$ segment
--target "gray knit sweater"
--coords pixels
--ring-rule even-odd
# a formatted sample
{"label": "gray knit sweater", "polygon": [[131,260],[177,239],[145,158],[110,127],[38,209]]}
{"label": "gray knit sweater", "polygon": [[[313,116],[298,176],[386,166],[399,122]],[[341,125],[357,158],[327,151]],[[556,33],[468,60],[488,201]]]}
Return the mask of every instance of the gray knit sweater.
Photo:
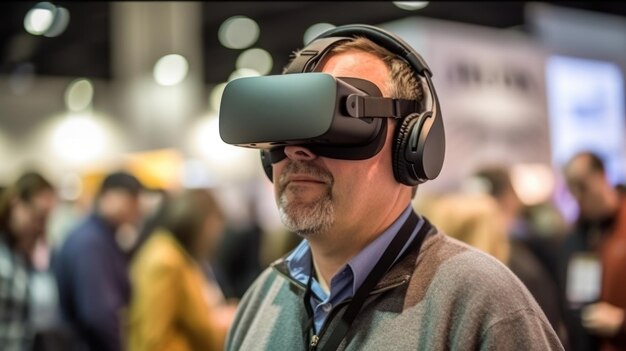
{"label": "gray knit sweater", "polygon": [[[563,350],[562,346],[540,308],[524,286],[507,268],[495,259],[433,229],[427,236],[419,256],[415,249],[407,253],[383,278],[371,294],[339,348],[341,350]],[[283,261],[279,260],[262,273],[243,298],[227,340],[226,350],[306,350],[311,337],[306,330],[307,316],[303,303],[304,286],[290,277]],[[325,336],[331,330],[345,309],[346,303],[336,305],[320,335],[318,347],[324,346]]]}

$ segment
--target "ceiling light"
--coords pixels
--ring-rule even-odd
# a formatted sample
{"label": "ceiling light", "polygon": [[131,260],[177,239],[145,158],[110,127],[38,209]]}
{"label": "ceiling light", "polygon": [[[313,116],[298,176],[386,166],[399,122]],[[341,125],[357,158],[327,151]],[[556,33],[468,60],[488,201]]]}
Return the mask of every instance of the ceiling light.
{"label": "ceiling light", "polygon": [[305,32],[303,36],[303,41],[305,46],[309,43],[316,37],[322,33],[328,30],[336,27],[337,26],[327,23],[316,23],[318,24],[314,24],[308,28]]}
{"label": "ceiling light", "polygon": [[223,93],[225,87],[227,83],[220,83],[215,86],[212,90],[210,94],[209,101],[210,107],[213,111],[218,112],[220,107],[221,100]]}
{"label": "ceiling light", "polygon": [[247,68],[241,68],[236,70],[229,76],[228,81],[231,81],[235,79],[247,77],[252,77],[261,76],[261,74],[257,71],[253,69]]}
{"label": "ceiling light", "polygon": [[54,14],[56,10],[55,6],[48,2],[42,2],[37,4],[32,8],[28,12],[25,17],[24,22],[24,27],[28,33],[35,35],[41,35],[45,33],[51,26],[54,20]]}
{"label": "ceiling light", "polygon": [[100,124],[92,118],[85,116],[68,116],[59,123],[53,133],[52,138],[52,145],[53,149],[61,158],[67,162],[81,163],[97,159],[106,150],[107,144],[107,140],[105,132]]}
{"label": "ceiling light", "polygon": [[153,72],[154,78],[158,84],[165,86],[171,86],[182,82],[187,75],[188,71],[188,63],[184,56],[176,54],[171,54],[161,57],[155,64]]}
{"label": "ceiling light", "polygon": [[220,27],[218,33],[218,39],[225,47],[233,49],[244,49],[254,44],[259,36],[259,25],[253,20],[244,16],[234,16],[224,21]]}
{"label": "ceiling light", "polygon": [[77,79],[70,83],[67,88],[65,94],[65,101],[67,108],[71,111],[81,111],[87,109],[91,105],[93,98],[93,93],[94,91],[92,83],[87,79]]}
{"label": "ceiling light", "polygon": [[43,34],[46,37],[54,37],[58,36],[64,32],[67,27],[69,23],[70,16],[68,10],[62,7],[56,7],[54,13],[54,17],[52,22],[48,28]]}
{"label": "ceiling light", "polygon": [[268,74],[272,69],[273,65],[273,61],[272,57],[269,52],[263,49],[259,48],[253,48],[245,51],[241,53],[237,59],[236,64],[237,69],[244,69],[242,68],[252,69],[262,75]]}

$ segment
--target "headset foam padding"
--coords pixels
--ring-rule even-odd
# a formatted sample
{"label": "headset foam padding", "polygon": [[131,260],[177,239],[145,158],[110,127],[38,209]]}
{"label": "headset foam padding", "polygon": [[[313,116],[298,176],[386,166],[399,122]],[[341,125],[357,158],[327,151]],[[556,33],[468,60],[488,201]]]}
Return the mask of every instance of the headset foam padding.
{"label": "headset foam padding", "polygon": [[269,180],[273,182],[273,169],[271,161],[270,152],[267,150],[260,150],[260,157],[263,169],[265,173]]}

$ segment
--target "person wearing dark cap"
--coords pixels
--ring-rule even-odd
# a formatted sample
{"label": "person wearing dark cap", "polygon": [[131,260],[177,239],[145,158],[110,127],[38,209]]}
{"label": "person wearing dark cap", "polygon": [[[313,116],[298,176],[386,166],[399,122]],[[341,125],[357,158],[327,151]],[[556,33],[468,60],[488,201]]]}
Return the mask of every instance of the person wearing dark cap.
{"label": "person wearing dark cap", "polygon": [[128,272],[128,256],[118,243],[117,236],[124,233],[124,227],[136,225],[140,218],[139,196],[143,186],[137,178],[128,173],[120,171],[109,174],[103,181],[95,200],[93,212],[72,230],[55,259],[54,268],[58,283],[61,308],[65,319],[75,332],[84,350],[121,350],[123,342],[121,332],[121,313],[128,303],[131,293]]}

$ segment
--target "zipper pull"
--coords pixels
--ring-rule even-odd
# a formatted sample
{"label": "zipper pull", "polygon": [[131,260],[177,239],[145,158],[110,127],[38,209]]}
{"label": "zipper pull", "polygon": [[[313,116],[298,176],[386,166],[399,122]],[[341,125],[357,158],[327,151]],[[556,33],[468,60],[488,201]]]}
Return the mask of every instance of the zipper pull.
{"label": "zipper pull", "polygon": [[317,335],[313,335],[311,338],[310,346],[313,350],[316,347],[319,341],[319,337]]}

